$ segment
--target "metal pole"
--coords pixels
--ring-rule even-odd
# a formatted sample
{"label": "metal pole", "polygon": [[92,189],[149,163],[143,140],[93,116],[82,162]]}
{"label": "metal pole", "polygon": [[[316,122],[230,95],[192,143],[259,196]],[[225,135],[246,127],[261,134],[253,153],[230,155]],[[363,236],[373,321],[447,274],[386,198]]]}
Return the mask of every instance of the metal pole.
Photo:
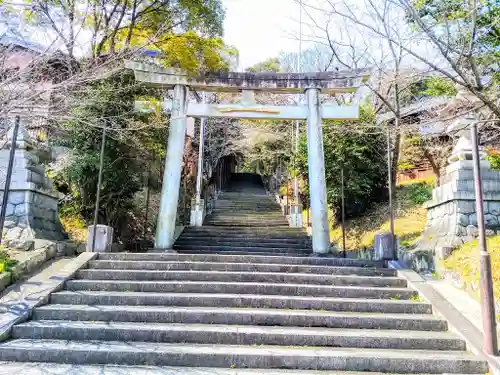
{"label": "metal pole", "polygon": [[3,229],[6,216],[6,210],[8,202],[8,195],[9,193],[12,174],[15,156],[15,152],[18,134],[20,122],[20,116],[15,116],[15,122],[13,132],[13,137],[12,139],[8,165],[7,170],[1,209],[0,212],[0,245],[2,240],[3,234]]}
{"label": "metal pole", "polygon": [[481,179],[480,163],[477,125],[474,121],[471,126],[471,133],[473,161],[476,208],[477,219],[479,234],[479,254],[480,276],[480,290],[484,337],[484,350],[487,354],[496,356],[498,352],[497,332],[496,328],[495,309],[490,256],[488,252],[485,231],[485,226],[483,206],[483,195]]}
{"label": "metal pole", "polygon": [[100,200],[100,195],[102,180],[103,168],[104,156],[106,136],[106,124],[105,122],[102,131],[101,147],[100,154],[100,160],[97,186],[95,206],[94,216],[93,223],[93,229],[92,244],[91,251],[94,252],[95,248],[96,233]]}
{"label": "metal pole", "polygon": [[342,233],[343,253],[343,257],[346,258],[346,243],[345,222],[345,203],[344,182],[344,170],[342,167],[341,172],[341,200],[342,198],[341,207],[341,219]]}
{"label": "metal pole", "polygon": [[395,260],[397,259],[396,240],[395,233],[394,216],[393,197],[392,168],[391,145],[391,136],[390,125],[391,124],[387,123],[387,153],[388,175],[388,181],[389,203],[390,229],[392,240],[393,259]]}
{"label": "metal pole", "polygon": [[[202,117],[200,120],[199,148],[198,163],[197,173],[196,190],[196,204],[199,205],[200,201],[202,181],[203,167],[204,148],[204,144],[205,128],[206,118]],[[205,93],[202,93],[202,103],[205,103]]]}

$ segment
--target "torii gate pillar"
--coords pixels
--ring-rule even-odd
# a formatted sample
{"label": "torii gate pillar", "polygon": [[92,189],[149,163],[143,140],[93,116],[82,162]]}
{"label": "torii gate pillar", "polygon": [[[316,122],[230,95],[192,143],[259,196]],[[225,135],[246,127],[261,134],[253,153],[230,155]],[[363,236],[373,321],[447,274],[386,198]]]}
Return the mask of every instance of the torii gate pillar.
{"label": "torii gate pillar", "polygon": [[321,91],[317,89],[306,89],[306,95],[309,113],[307,119],[307,134],[308,162],[310,193],[310,201],[312,213],[312,240],[313,250],[315,254],[325,254],[330,252],[330,244],[328,220],[328,214],[325,173],[322,126],[322,121],[320,111],[319,92]]}
{"label": "torii gate pillar", "polygon": [[174,91],[173,102],[167,149],[163,179],[161,198],[155,240],[155,249],[171,249],[173,245],[176,222],[179,193],[179,189],[181,180],[182,164],[185,143],[186,123],[186,111],[187,89],[186,85],[174,85]]}

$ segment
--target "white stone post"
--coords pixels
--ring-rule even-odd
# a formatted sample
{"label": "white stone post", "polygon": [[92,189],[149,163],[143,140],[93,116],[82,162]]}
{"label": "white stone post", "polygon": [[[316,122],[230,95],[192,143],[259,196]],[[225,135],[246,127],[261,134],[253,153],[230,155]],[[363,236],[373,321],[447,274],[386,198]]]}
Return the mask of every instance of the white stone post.
{"label": "white stone post", "polygon": [[319,89],[308,89],[306,92],[308,108],[307,129],[308,163],[310,191],[310,198],[312,214],[312,236],[313,252],[316,254],[324,254],[329,252],[330,245],[328,221],[326,186],[323,143],[322,128],[322,122],[320,112],[319,93]]}
{"label": "white stone post", "polygon": [[[97,226],[91,225],[88,226],[88,238],[86,248],[86,252],[110,252],[113,241],[113,235],[114,231],[112,227],[98,224]],[[95,232],[95,239],[94,250],[92,247],[94,236],[94,230]]]}
{"label": "white stone post", "polygon": [[294,203],[291,207],[290,220],[290,227],[295,228],[302,228],[303,226],[302,213],[302,206],[303,205]]}
{"label": "white stone post", "polygon": [[186,121],[187,87],[183,85],[176,85],[174,88],[174,94],[169,133],[162,188],[160,206],[156,231],[155,246],[158,249],[171,249],[174,242],[178,201],[181,176],[182,161],[185,143]]}

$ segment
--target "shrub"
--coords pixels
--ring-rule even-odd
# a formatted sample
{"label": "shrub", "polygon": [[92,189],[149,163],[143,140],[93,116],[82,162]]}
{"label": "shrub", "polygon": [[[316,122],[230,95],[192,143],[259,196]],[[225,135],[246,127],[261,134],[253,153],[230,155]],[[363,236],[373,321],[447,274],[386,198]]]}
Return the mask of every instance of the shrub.
{"label": "shrub", "polygon": [[500,170],[500,151],[494,150],[488,150],[486,159],[490,162],[492,169],[499,170]]}
{"label": "shrub", "polygon": [[408,192],[408,197],[411,202],[416,205],[421,205],[427,201],[431,199],[432,195],[432,186],[431,186],[424,182],[421,182],[413,184],[407,186]]}
{"label": "shrub", "polygon": [[[327,187],[327,198],[329,206],[333,211],[337,219],[339,219],[341,202],[341,175],[343,170],[344,177],[346,218],[361,216],[373,203],[382,201],[387,198],[387,175],[386,156],[383,151],[386,147],[386,139],[382,132],[376,132],[367,134],[361,131],[352,131],[362,126],[375,127],[375,115],[370,107],[360,106],[360,121],[324,121],[323,135],[326,183]],[[308,178],[307,138],[303,136],[300,143],[296,163],[299,173]]]}
{"label": "shrub", "polygon": [[10,272],[13,266],[14,267],[18,262],[15,260],[11,259],[9,254],[4,249],[0,249],[0,273],[5,272]]}

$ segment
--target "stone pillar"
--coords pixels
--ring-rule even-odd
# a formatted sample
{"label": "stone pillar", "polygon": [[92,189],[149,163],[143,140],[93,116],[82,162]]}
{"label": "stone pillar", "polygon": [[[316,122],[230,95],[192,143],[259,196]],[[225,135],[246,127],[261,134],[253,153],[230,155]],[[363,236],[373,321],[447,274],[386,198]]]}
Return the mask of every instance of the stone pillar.
{"label": "stone pillar", "polygon": [[[92,247],[94,247],[93,252],[110,252],[113,242],[113,237],[114,231],[112,227],[98,224],[94,228],[94,225],[89,225],[88,230],[88,235],[86,247],[86,252],[92,252]],[[95,243],[94,240],[94,229],[95,231]]]}
{"label": "stone pillar", "polygon": [[292,204],[291,208],[290,219],[290,227],[295,228],[301,228],[303,227],[302,206],[301,204]]}
{"label": "stone pillar", "polygon": [[158,249],[171,249],[174,241],[181,175],[183,154],[185,141],[186,123],[187,87],[183,85],[176,85],[174,88],[174,94],[169,133],[162,188],[160,204],[155,241],[155,247]]}
{"label": "stone pillar", "polygon": [[[427,213],[427,222],[419,248],[435,251],[438,256],[443,257],[450,254],[450,248],[454,248],[472,240],[478,236],[477,218],[475,204],[475,196],[473,166],[471,154],[472,145],[470,137],[470,130],[464,119],[451,126],[449,130],[461,132],[461,136],[449,160],[450,164],[446,168],[440,180],[440,186],[434,189],[431,201],[426,203]],[[500,232],[500,171],[492,170],[488,161],[480,160],[485,221],[488,236]]]}
{"label": "stone pillar", "polygon": [[201,226],[203,225],[204,215],[204,199],[200,199],[198,200],[194,199],[191,201],[191,205],[190,226],[202,227]]}
{"label": "stone pillar", "polygon": [[330,247],[326,187],[324,160],[322,126],[322,122],[320,112],[319,89],[308,89],[306,93],[309,112],[307,120],[307,135],[308,157],[309,180],[310,190],[310,198],[312,214],[312,240],[314,253],[319,254],[329,253]]}
{"label": "stone pillar", "polygon": [[[53,190],[51,181],[45,175],[44,169],[40,164],[41,159],[49,157],[50,153],[48,149],[36,148],[23,124],[22,120],[17,139],[12,178],[8,195],[8,204],[6,210],[6,218],[4,226],[4,239],[3,243],[6,247],[29,251],[33,248],[35,239],[54,240],[54,241],[66,239],[68,235],[64,232],[58,216],[58,194]],[[0,164],[5,169],[0,175],[0,194],[4,195],[5,177],[6,168],[9,159],[10,147],[14,143],[12,127],[7,134],[7,143],[0,152]]]}
{"label": "stone pillar", "polygon": [[[204,200],[201,199],[201,195],[203,174],[204,148],[204,138],[206,118],[202,117],[200,121],[199,143],[198,152],[197,178],[196,183],[196,197],[191,203],[191,207],[190,226],[202,226],[204,217]],[[203,104],[205,101],[205,95],[203,92]]]}

